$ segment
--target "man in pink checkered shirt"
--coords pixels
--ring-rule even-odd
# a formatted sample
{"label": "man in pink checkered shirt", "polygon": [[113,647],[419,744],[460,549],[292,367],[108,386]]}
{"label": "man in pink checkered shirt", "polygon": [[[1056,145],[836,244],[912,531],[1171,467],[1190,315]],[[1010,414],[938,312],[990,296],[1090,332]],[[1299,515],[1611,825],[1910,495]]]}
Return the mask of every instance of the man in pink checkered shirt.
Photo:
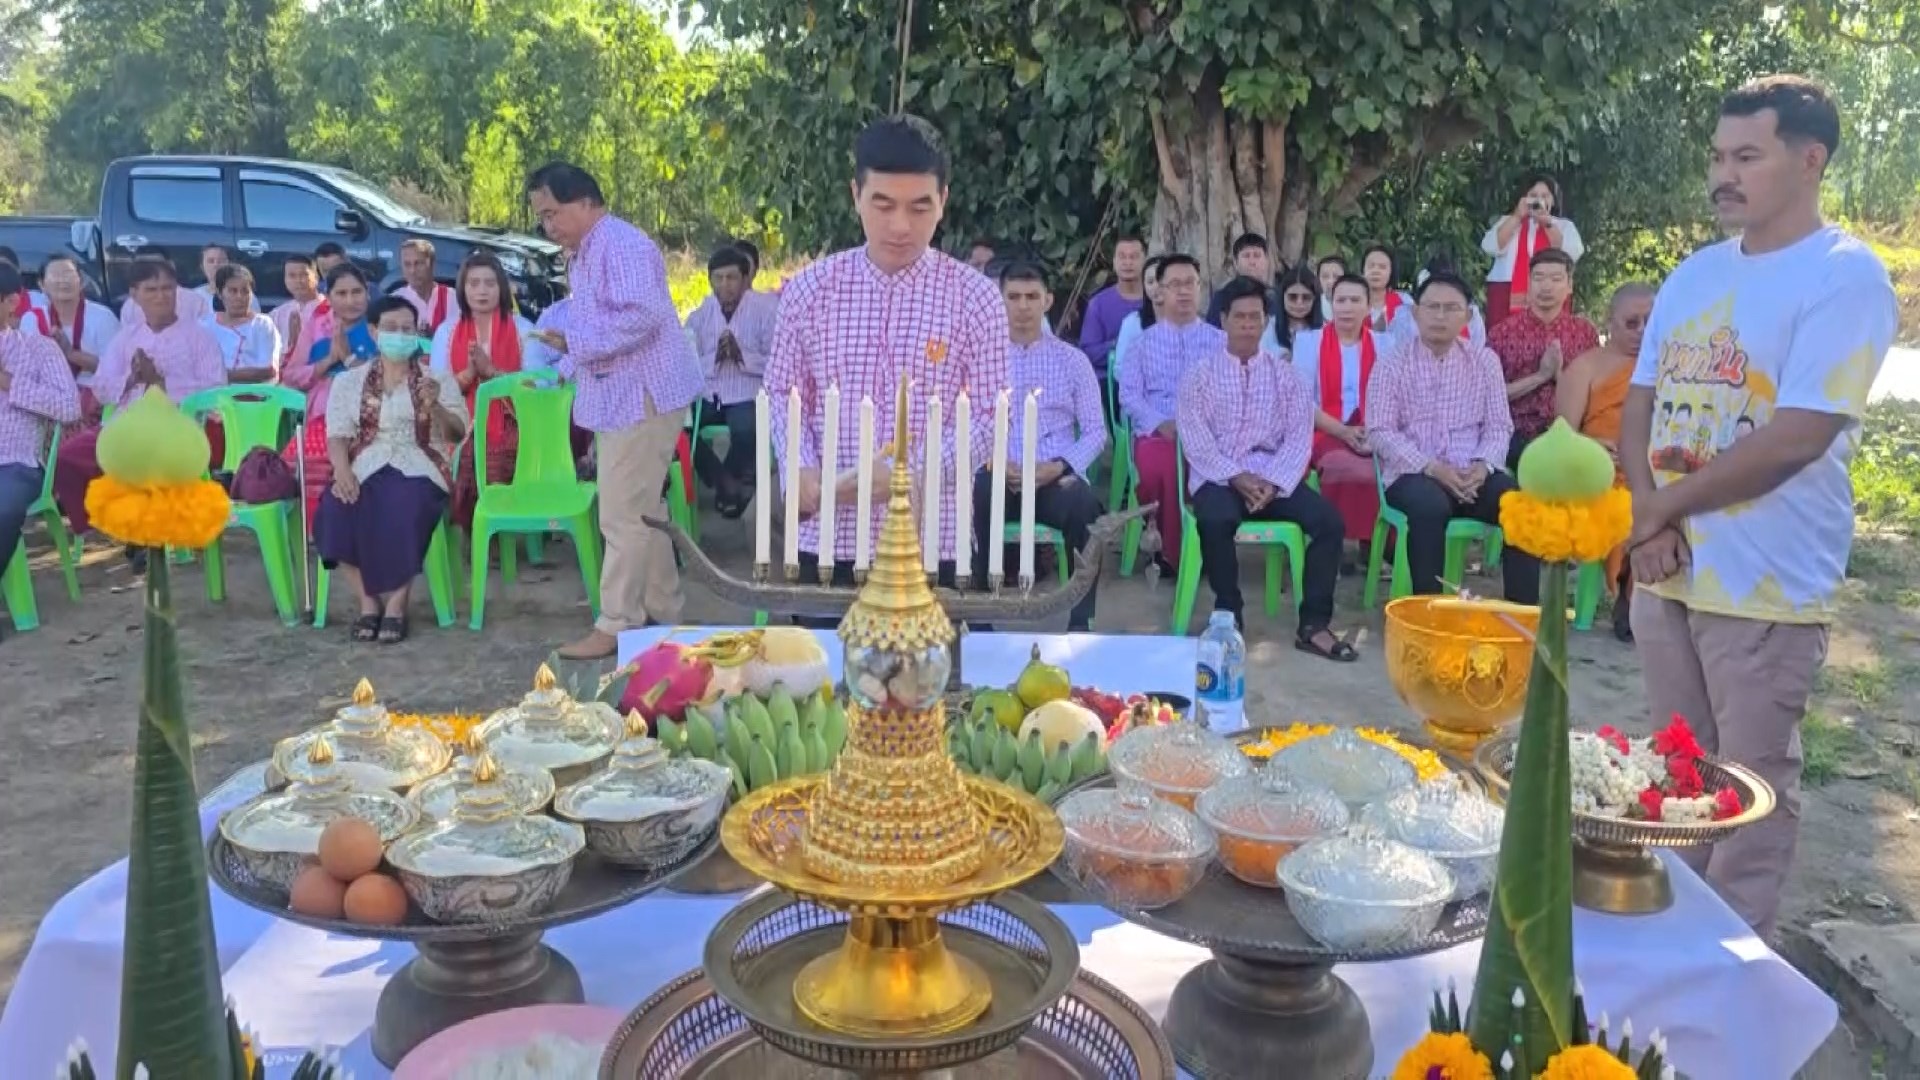
{"label": "man in pink checkered shirt", "polygon": [[707,272],[712,294],[689,315],[685,325],[707,378],[707,404],[702,416],[702,427],[724,425],[729,431],[729,448],[724,462],[695,432],[694,465],[700,477],[716,490],[716,506],[725,517],[738,518],[748,504],[747,488],[754,476],[756,436],[755,405],[772,349],[773,333],[778,314],[777,298],[751,289],[753,264],[746,252],[724,245],[710,255]]}
{"label": "man in pink checkered shirt", "polygon": [[[1016,262],[1003,269],[1000,281],[1010,332],[1011,408],[1006,507],[1009,521],[1017,520],[1021,479],[1019,468],[1024,436],[1024,403],[1031,392],[1039,390],[1035,480],[1035,521],[1060,531],[1070,553],[1086,547],[1091,526],[1103,509],[1086,475],[1108,443],[1100,383],[1086,354],[1052,334],[1045,322],[1054,299],[1042,271],[1032,263]],[[991,533],[992,462],[987,454],[975,479],[974,536],[973,579],[986,581],[989,545],[1004,541]],[[1069,632],[1087,632],[1095,610],[1096,585],[1075,607],[1069,618]]]}
{"label": "man in pink checkered shirt", "polygon": [[4,574],[17,549],[27,509],[39,496],[44,486],[47,444],[53,424],[77,422],[81,414],[78,385],[61,349],[53,340],[19,326],[18,304],[27,291],[19,268],[0,261],[0,574]]}
{"label": "man in pink checkered shirt", "polygon": [[609,212],[596,179],[575,165],[556,162],[534,171],[525,188],[546,236],[573,254],[569,267],[570,300],[566,331],[538,331],[535,338],[561,355],[555,369],[575,383],[574,421],[597,436],[600,528],[606,540],[598,620],[589,635],[559,650],[569,659],[600,659],[615,654],[619,632],[653,623],[678,623],[682,606],[681,586],[669,539],[644,524],[644,517],[663,517],[666,476],[688,407],[700,396],[704,382],[698,361],[680,325],[667,286],[664,259],[647,234]]}
{"label": "man in pink checkered shirt", "polygon": [[[1447,524],[1458,516],[1497,525],[1499,499],[1516,484],[1502,467],[1513,431],[1501,361],[1490,349],[1459,337],[1472,311],[1472,289],[1454,274],[1437,272],[1416,288],[1414,306],[1415,333],[1397,336],[1378,360],[1367,389],[1367,435],[1380,470],[1387,503],[1407,515],[1407,534],[1404,538],[1414,594],[1441,593],[1462,584],[1442,581]],[[1501,555],[1506,600],[1533,605],[1539,596],[1539,559],[1510,546]]]}
{"label": "man in pink checkered shirt", "polygon": [[[771,401],[771,441],[785,477],[789,398],[796,389],[803,404],[798,490],[784,493],[799,500],[801,520],[799,543],[802,580],[816,579],[821,558],[832,558],[834,580],[850,585],[855,551],[858,422],[862,398],[874,401],[877,455],[894,430],[895,388],[901,378],[910,381],[907,458],[922,472],[928,397],[937,395],[943,405],[942,457],[946,466],[939,542],[940,578],[952,581],[956,526],[952,506],[955,401],[963,388],[971,399],[971,449],[975,462],[990,456],[993,400],[1009,381],[1006,313],[994,282],[929,245],[946,205],[949,161],[938,131],[919,117],[900,115],[875,121],[857,139],[852,191],[868,243],[811,264],[784,287],[766,385]],[[818,549],[825,401],[834,385],[840,390],[834,552],[824,556]],[[873,469],[876,492],[868,527],[876,541],[884,512],[888,467]]]}
{"label": "man in pink checkered shirt", "polygon": [[1198,554],[1215,595],[1216,610],[1229,611],[1244,628],[1236,533],[1245,521],[1288,522],[1298,525],[1308,538],[1303,565],[1294,585],[1297,611],[1296,648],[1330,660],[1349,663],[1358,658],[1354,647],[1330,629],[1345,529],[1338,510],[1305,481],[1313,446],[1316,406],[1287,357],[1268,354],[1259,347],[1273,305],[1270,288],[1254,277],[1240,276],[1217,293],[1226,333],[1225,346],[1190,366],[1179,385],[1177,427],[1200,549]]}

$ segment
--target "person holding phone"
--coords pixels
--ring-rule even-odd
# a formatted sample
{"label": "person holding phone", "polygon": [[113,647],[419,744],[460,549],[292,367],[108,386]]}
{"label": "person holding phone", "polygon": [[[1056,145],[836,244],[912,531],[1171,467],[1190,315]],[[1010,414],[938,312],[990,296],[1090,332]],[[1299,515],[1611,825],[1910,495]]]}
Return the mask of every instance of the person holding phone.
{"label": "person holding phone", "polygon": [[1485,319],[1489,328],[1528,306],[1529,274],[1533,256],[1542,250],[1559,249],[1576,263],[1584,253],[1584,244],[1575,223],[1564,216],[1559,186],[1551,176],[1543,173],[1530,176],[1520,189],[1513,210],[1497,219],[1482,239],[1482,250],[1496,261],[1487,276]]}

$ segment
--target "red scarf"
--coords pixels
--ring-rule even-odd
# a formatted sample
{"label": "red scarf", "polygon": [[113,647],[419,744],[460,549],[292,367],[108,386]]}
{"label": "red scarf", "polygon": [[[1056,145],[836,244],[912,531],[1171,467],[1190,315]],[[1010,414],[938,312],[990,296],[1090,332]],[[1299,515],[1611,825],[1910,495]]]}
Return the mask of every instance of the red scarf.
{"label": "red scarf", "polygon": [[451,289],[437,283],[433,286],[431,296],[427,298],[428,304],[428,311],[426,319],[428,333],[435,331],[447,317]]}
{"label": "red scarf", "polygon": [[[522,358],[516,323],[505,308],[496,310],[487,348],[493,369],[500,374],[516,373],[522,369]],[[455,324],[449,347],[450,368],[457,376],[468,369],[468,350],[477,340],[474,317],[462,315]],[[487,417],[490,447],[499,447],[506,436],[506,412],[498,402]],[[478,381],[464,393],[470,414],[474,411],[478,385]]]}
{"label": "red scarf", "polygon": [[1330,322],[1322,331],[1319,348],[1320,407],[1326,414],[1349,424],[1361,424],[1364,420],[1367,390],[1376,357],[1373,335],[1370,328],[1363,324],[1360,339],[1360,402],[1351,417],[1341,417],[1343,354],[1337,330]]}
{"label": "red scarf", "polygon": [[1390,288],[1384,300],[1385,323],[1391,325],[1398,309],[1403,304],[1398,290]]}
{"label": "red scarf", "polygon": [[1543,243],[1544,236],[1536,234],[1537,226],[1529,219],[1521,221],[1516,240],[1515,259],[1510,281],[1510,313],[1519,313],[1526,308],[1526,296],[1530,283],[1530,264],[1532,256],[1547,245]]}

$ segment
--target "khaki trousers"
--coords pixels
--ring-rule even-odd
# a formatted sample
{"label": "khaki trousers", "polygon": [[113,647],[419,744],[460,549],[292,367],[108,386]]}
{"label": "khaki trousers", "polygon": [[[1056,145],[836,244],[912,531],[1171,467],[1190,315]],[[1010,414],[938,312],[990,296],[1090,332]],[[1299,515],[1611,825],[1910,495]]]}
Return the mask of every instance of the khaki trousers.
{"label": "khaki trousers", "polygon": [[1665,726],[1675,714],[1685,716],[1706,751],[1752,768],[1774,788],[1779,800],[1773,815],[1714,846],[1682,849],[1679,853],[1762,938],[1774,931],[1782,889],[1793,861],[1801,813],[1802,747],[1799,728],[1818,672],[1826,656],[1829,629],[1824,625],[1777,623],[1691,611],[1681,603],[1636,588],[1631,599],[1631,623],[1654,725]]}
{"label": "khaki trousers", "polygon": [[652,623],[673,624],[680,620],[683,597],[670,539],[645,524],[643,517],[666,518],[662,490],[684,420],[684,408],[655,415],[635,425],[597,435],[599,520],[606,547],[601,579],[601,603],[596,628],[611,635]]}

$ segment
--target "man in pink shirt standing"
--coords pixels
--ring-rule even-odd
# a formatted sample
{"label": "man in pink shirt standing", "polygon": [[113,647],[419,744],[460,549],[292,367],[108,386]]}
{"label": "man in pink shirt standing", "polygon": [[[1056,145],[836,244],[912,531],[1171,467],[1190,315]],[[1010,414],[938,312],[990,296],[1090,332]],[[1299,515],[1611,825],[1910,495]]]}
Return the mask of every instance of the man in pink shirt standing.
{"label": "man in pink shirt standing", "polygon": [[430,241],[418,237],[405,240],[400,246],[400,266],[406,283],[393,294],[407,300],[415,309],[424,335],[430,337],[447,318],[454,305],[453,291],[435,279],[435,250]]}
{"label": "man in pink shirt standing", "polygon": [[683,595],[669,540],[645,525],[644,517],[664,517],[663,494],[666,475],[688,406],[701,395],[705,379],[670,298],[662,253],[645,233],[609,212],[596,179],[575,165],[555,162],[533,172],[525,188],[546,236],[572,252],[567,330],[536,332],[537,339],[560,354],[556,369],[577,384],[574,420],[597,435],[600,526],[606,540],[599,616],[591,633],[559,650],[568,659],[599,659],[613,655],[622,630],[679,621]]}

